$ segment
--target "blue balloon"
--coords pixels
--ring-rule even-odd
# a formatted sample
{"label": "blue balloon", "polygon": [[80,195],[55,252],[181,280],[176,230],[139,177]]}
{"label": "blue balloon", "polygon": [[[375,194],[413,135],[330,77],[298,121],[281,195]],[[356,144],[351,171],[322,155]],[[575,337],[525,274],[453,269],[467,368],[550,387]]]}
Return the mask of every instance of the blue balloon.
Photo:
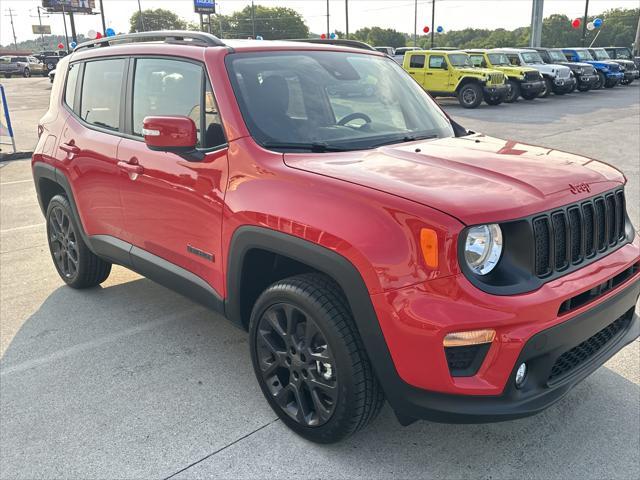
{"label": "blue balloon", "polygon": [[116,33],[113,28],[110,27],[106,29],[106,36],[115,36],[116,34]]}
{"label": "blue balloon", "polygon": [[442,26],[438,26],[436,30],[437,30],[437,33],[441,33],[445,30],[444,29]]}
{"label": "blue balloon", "polygon": [[335,33],[331,33],[330,36],[331,39],[335,39],[336,38],[336,34]]}
{"label": "blue balloon", "polygon": [[599,18],[596,18],[593,22],[594,27],[599,28],[602,26],[603,20]]}
{"label": "blue balloon", "polygon": [[70,46],[73,50],[77,45],[77,43],[73,41],[70,44]]}

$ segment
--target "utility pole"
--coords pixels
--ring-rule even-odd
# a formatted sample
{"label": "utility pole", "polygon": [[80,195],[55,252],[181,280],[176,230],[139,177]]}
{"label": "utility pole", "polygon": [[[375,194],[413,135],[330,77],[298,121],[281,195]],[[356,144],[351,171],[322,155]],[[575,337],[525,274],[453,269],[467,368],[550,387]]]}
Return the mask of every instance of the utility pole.
{"label": "utility pole", "polygon": [[72,41],[77,43],[77,38],[75,24],[74,16],[72,11],[69,12],[70,25],[71,31]]}
{"label": "utility pole", "polygon": [[347,40],[349,37],[349,13],[348,0],[345,0],[345,24],[346,28],[345,29],[345,34]]}
{"label": "utility pole", "polygon": [[417,48],[417,21],[418,1],[416,0],[414,2],[414,37],[413,46]]}
{"label": "utility pole", "polygon": [[106,28],[107,30],[106,24],[105,17],[104,13],[103,0],[99,0],[100,10],[101,14],[101,18],[103,30],[102,34],[106,35]]}
{"label": "utility pole", "polygon": [[145,31],[145,26],[143,14],[142,12],[140,0],[138,0],[139,13],[140,19],[141,30],[139,31]]}
{"label": "utility pole", "polygon": [[64,7],[65,5],[66,4],[62,3],[62,12],[63,20],[65,35],[65,39],[66,49],[68,53],[70,50],[67,27],[66,20],[66,15]]}
{"label": "utility pole", "polygon": [[12,29],[15,50],[18,50],[17,43],[17,41],[15,31],[13,20],[13,12],[11,8],[8,8],[9,15],[10,17],[10,21]]}
{"label": "utility pole", "polygon": [[328,40],[330,37],[330,19],[329,0],[327,0],[326,3],[326,21],[327,32],[326,34]]}
{"label": "utility pole", "polygon": [[430,36],[431,44],[431,48],[433,49],[434,48],[435,28],[435,0],[432,0],[432,18]]}
{"label": "utility pole", "polygon": [[582,24],[582,46],[584,47],[586,44],[586,40],[587,28],[586,30],[588,19],[587,21],[588,15],[589,0],[585,0],[585,12]]}
{"label": "utility pole", "polygon": [[42,23],[40,9],[43,7],[37,6],[37,14],[40,27],[41,31],[41,40],[43,51],[44,49],[44,35],[42,32]]}
{"label": "utility pole", "polygon": [[256,35],[255,28],[255,10],[254,1],[252,0],[251,5],[251,12],[252,32],[252,36],[255,40]]}
{"label": "utility pole", "polygon": [[633,51],[632,53],[636,56],[640,55],[640,18],[639,16],[635,39]]}
{"label": "utility pole", "polygon": [[530,46],[533,47],[540,47],[541,45],[544,0],[533,0],[532,9],[531,25]]}

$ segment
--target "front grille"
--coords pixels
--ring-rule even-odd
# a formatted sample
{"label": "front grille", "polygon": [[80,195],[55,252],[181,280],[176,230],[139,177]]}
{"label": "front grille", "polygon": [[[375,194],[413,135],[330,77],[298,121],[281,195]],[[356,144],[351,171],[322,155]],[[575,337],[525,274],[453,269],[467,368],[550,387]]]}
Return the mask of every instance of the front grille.
{"label": "front grille", "polygon": [[552,383],[570,374],[573,370],[586,362],[614,340],[620,334],[624,331],[629,324],[633,310],[631,310],[591,337],[561,355],[554,364],[548,379],[548,383]]}
{"label": "front grille", "polygon": [[567,67],[563,68],[560,68],[558,72],[558,77],[563,79],[571,77],[570,76],[570,69]]}
{"label": "front grille", "polygon": [[503,84],[504,82],[504,75],[501,73],[490,73],[489,76],[489,80],[491,84]]}
{"label": "front grille", "polygon": [[594,67],[590,66],[586,66],[582,67],[583,69],[583,75],[593,75],[595,74],[595,70]]}
{"label": "front grille", "polygon": [[524,76],[524,80],[528,82],[535,81],[537,81],[541,79],[539,72],[535,71],[527,71]]}
{"label": "front grille", "polygon": [[566,270],[570,265],[577,265],[599,253],[607,252],[625,240],[625,200],[623,190],[618,191],[593,198],[538,217],[533,219],[533,226],[535,257],[535,274],[539,277],[545,277],[556,271]]}

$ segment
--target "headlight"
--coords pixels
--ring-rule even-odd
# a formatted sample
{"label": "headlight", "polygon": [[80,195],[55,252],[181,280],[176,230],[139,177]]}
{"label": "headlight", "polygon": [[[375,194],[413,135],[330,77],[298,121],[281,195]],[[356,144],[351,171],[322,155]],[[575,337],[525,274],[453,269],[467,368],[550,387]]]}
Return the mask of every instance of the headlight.
{"label": "headlight", "polygon": [[470,269],[475,273],[481,275],[485,275],[489,273],[494,269],[501,257],[503,242],[501,229],[499,225],[495,224],[491,224],[472,227],[468,230],[465,242],[464,253],[465,261]]}

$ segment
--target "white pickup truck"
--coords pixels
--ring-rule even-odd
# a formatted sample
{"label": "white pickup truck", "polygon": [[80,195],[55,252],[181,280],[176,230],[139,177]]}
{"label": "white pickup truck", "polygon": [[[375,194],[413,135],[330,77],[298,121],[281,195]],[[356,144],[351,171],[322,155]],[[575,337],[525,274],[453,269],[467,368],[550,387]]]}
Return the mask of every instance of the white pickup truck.
{"label": "white pickup truck", "polygon": [[7,79],[14,75],[19,75],[25,77],[29,77],[35,74],[46,75],[47,71],[44,65],[39,60],[32,56],[4,56],[0,58],[0,75],[4,75]]}

